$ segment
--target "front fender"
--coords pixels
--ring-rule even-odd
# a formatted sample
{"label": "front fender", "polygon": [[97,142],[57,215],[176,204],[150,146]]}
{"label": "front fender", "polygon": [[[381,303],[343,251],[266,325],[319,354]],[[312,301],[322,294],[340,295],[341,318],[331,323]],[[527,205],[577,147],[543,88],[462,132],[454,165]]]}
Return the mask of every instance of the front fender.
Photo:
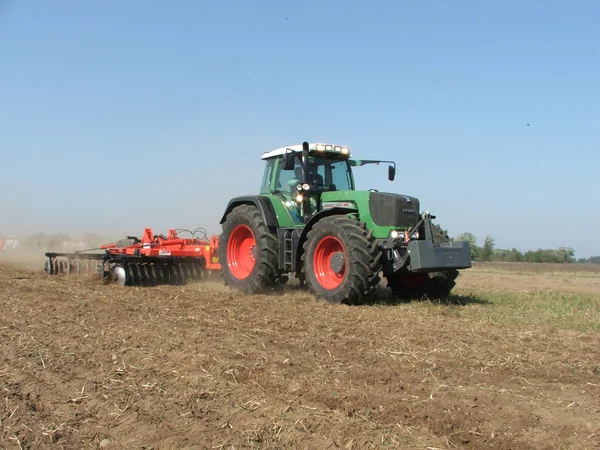
{"label": "front fender", "polygon": [[301,267],[301,259],[303,252],[303,245],[306,239],[307,234],[318,221],[326,217],[337,215],[347,215],[351,214],[358,213],[358,208],[350,208],[336,207],[329,209],[323,210],[314,215],[307,223],[302,231],[298,244],[296,255],[296,268]]}

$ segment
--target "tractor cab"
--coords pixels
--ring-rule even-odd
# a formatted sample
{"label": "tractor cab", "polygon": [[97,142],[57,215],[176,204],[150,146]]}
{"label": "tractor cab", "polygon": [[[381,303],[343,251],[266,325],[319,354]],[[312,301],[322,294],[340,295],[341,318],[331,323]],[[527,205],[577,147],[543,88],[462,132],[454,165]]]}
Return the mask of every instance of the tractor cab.
{"label": "tractor cab", "polygon": [[274,195],[280,198],[296,224],[302,224],[306,215],[306,202],[309,202],[312,215],[322,209],[321,196],[324,192],[351,191],[355,189],[351,166],[350,153],[349,148],[320,143],[310,144],[308,154],[304,155],[300,145],[281,148],[264,154],[262,159],[267,160],[260,193]]}
{"label": "tractor cab", "polygon": [[369,160],[353,160],[348,147],[322,143],[305,144],[281,148],[265,153],[262,157],[266,162],[260,193],[277,196],[281,200],[295,224],[302,225],[313,215],[323,209],[322,200],[323,193],[334,192],[354,191],[355,187],[352,168],[370,164],[390,163],[388,174],[389,181],[393,181],[395,176],[395,163],[391,161]]}

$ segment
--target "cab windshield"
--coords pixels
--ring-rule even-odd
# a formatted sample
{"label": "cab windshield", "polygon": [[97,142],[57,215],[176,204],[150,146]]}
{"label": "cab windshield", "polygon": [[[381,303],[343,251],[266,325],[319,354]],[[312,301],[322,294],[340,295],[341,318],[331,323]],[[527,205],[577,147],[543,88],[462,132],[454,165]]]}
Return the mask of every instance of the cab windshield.
{"label": "cab windshield", "polygon": [[[309,181],[317,190],[328,191],[341,191],[354,189],[353,180],[351,174],[351,170],[347,160],[339,160],[317,156],[309,156],[308,167],[308,175]],[[278,163],[277,186],[285,189],[286,186],[290,186],[297,182],[301,166],[297,160],[295,170],[283,171],[283,165]]]}

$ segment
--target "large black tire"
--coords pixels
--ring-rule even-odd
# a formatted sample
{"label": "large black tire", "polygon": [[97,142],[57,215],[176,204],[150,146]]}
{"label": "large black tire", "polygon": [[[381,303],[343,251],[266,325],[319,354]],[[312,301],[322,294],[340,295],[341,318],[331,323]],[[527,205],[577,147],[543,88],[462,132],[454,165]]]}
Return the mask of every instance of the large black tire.
{"label": "large black tire", "polygon": [[[381,252],[375,245],[372,236],[359,221],[346,216],[332,216],[321,219],[308,233],[303,247],[302,264],[302,271],[309,289],[312,293],[330,303],[339,304],[344,303],[354,305],[363,303],[366,297],[376,286],[379,281],[379,272],[381,268]],[[337,258],[337,263],[330,263]]]}
{"label": "large black tire", "polygon": [[269,231],[259,210],[254,205],[241,205],[234,208],[228,215],[222,226],[222,233],[220,237],[219,254],[222,270],[222,274],[226,285],[239,290],[246,294],[255,294],[275,285],[278,275],[278,241],[276,236]]}

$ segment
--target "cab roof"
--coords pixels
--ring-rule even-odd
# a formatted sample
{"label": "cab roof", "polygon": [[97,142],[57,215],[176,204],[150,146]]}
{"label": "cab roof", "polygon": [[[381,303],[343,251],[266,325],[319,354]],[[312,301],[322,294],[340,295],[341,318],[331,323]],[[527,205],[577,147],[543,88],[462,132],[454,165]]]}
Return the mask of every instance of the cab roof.
{"label": "cab roof", "polygon": [[[350,157],[351,153],[349,148],[345,146],[319,142],[317,143],[309,143],[309,150],[311,154],[334,155],[346,157]],[[298,144],[280,148],[264,153],[261,158],[263,160],[277,157],[282,155],[287,152],[302,152],[302,144]]]}

